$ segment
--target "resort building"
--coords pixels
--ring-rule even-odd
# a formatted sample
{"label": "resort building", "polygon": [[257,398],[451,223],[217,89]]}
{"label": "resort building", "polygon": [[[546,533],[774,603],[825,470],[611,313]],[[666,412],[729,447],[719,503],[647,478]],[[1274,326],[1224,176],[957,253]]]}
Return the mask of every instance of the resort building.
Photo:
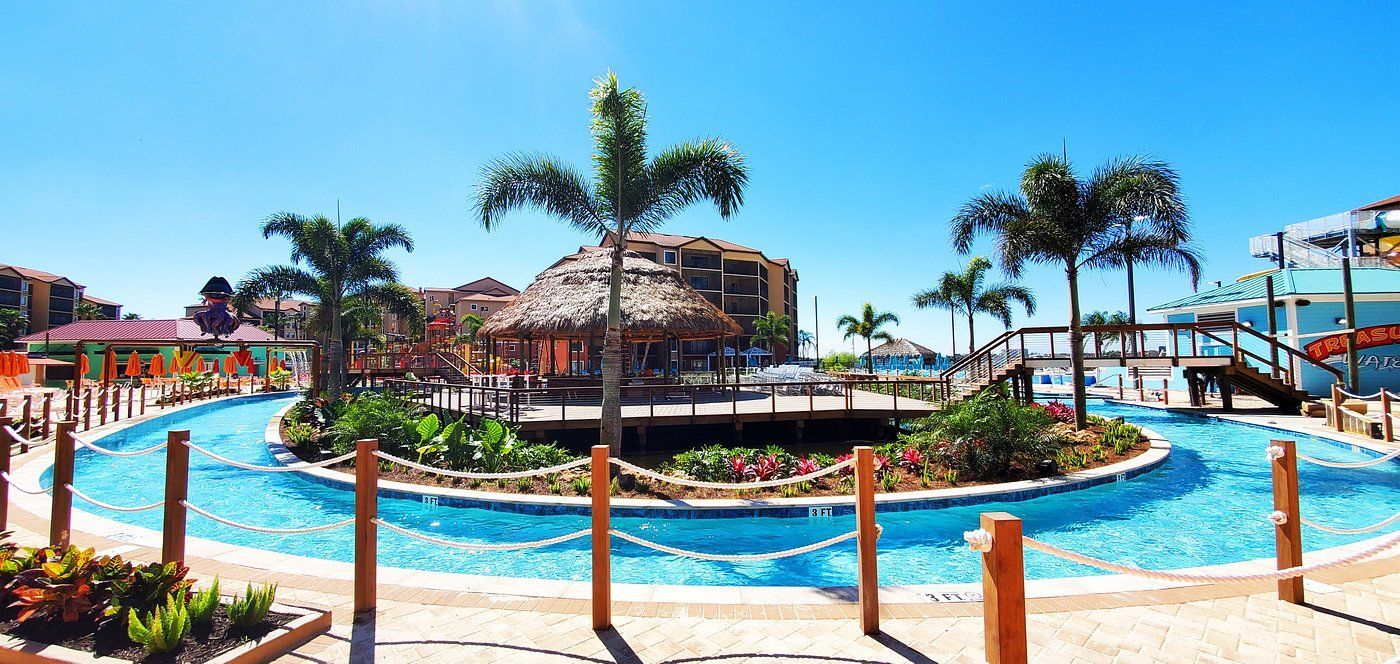
{"label": "resort building", "polygon": [[[793,322],[787,346],[768,350],[773,353],[772,362],[780,364],[786,361],[796,347],[798,311],[798,274],[787,258],[769,258],[760,250],[721,239],[657,233],[634,234],[627,238],[627,248],[654,262],[679,271],[687,284],[736,321],[743,332],[739,339],[739,350],[750,349],[755,320],[769,312],[790,316]],[[709,369],[717,358],[717,342],[713,340],[696,340],[683,342],[683,354],[687,357],[681,369],[687,371],[701,371]],[[554,266],[611,245],[611,241],[606,239],[600,245],[580,247],[578,252],[562,258]]]}
{"label": "resort building", "polygon": [[[1355,268],[1351,271],[1357,321],[1347,321],[1344,312],[1342,269],[1288,268],[1249,276],[1232,283],[1149,308],[1150,312],[1164,315],[1166,322],[1240,324],[1268,334],[1267,281],[1272,277],[1275,301],[1277,333],[1281,340],[1323,362],[1345,369],[1345,331],[1354,327],[1358,330],[1358,361],[1361,393],[1372,393],[1382,388],[1400,390],[1400,307],[1400,270],[1387,268]],[[1327,395],[1335,378],[1324,370],[1304,364],[1298,386],[1314,395]],[[1268,353],[1262,341],[1250,349],[1248,339],[1241,339],[1241,347],[1259,354]],[[1221,354],[1230,352],[1222,345]]]}
{"label": "resort building", "polygon": [[84,286],[66,277],[35,269],[0,263],[0,306],[23,311],[28,317],[28,329],[30,333],[41,332],[76,320],[76,306],[84,298]]}
{"label": "resort building", "polygon": [[91,305],[97,308],[103,319],[116,320],[121,318],[122,314],[122,305],[118,303],[89,295],[85,293],[81,298],[82,303]]}
{"label": "resort building", "polygon": [[[253,302],[252,306],[240,309],[238,313],[242,323],[265,329],[279,339],[303,340],[312,338],[307,326],[317,308],[315,303],[298,299],[289,299],[259,298]],[[186,305],[184,314],[187,319],[207,307],[203,303]]]}
{"label": "resort building", "polygon": [[402,341],[413,337],[415,332],[424,332],[413,328],[435,320],[448,321],[454,330],[463,317],[469,314],[475,314],[485,319],[515,300],[520,291],[492,277],[484,277],[453,288],[414,288],[415,292],[421,297],[426,321],[409,321],[391,313],[385,313],[382,331],[390,340]]}

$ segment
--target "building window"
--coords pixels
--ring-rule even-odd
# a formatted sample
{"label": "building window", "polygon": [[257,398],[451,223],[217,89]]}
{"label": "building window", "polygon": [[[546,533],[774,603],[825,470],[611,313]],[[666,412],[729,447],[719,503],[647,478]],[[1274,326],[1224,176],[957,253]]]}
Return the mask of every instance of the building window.
{"label": "building window", "polygon": [[665,264],[669,264],[674,265],[677,261],[677,252],[673,250],[665,250],[663,253],[663,259]]}
{"label": "building window", "polygon": [[471,304],[469,309],[474,311],[478,309],[478,306],[475,304]]}
{"label": "building window", "polygon": [[488,311],[488,308],[485,306],[481,306],[479,310],[480,311],[484,313]]}

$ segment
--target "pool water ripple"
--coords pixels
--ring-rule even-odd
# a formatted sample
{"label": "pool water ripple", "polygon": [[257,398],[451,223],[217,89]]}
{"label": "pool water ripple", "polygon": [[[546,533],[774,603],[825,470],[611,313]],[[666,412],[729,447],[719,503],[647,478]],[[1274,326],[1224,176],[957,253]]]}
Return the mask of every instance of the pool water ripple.
{"label": "pool water ripple", "polygon": [[[978,557],[968,552],[961,533],[976,527],[980,511],[1008,511],[1024,519],[1026,533],[1049,543],[1110,560],[1156,569],[1174,569],[1272,556],[1273,530],[1264,516],[1271,511],[1271,477],[1263,451],[1272,437],[1297,439],[1302,452],[1318,458],[1355,461],[1369,457],[1306,435],[1132,406],[1091,401],[1092,412],[1148,426],[1173,443],[1167,463],[1130,480],[1021,501],[878,514],[884,533],[879,545],[882,584],[919,584],[976,581],[980,574]],[[223,517],[248,524],[284,528],[315,526],[353,516],[353,491],[308,480],[296,473],[261,473],[233,468],[191,453],[190,502]],[[799,557],[753,563],[716,563],[672,556],[613,540],[615,582],[702,585],[853,585],[856,562],[854,542],[847,542]],[[854,529],[852,516],[823,519],[764,517],[712,519],[651,518],[614,515],[613,527],[679,548],[730,554],[776,551],[828,538]],[[267,421],[294,397],[278,395],[207,404],[141,423],[101,439],[99,444],[116,449],[135,450],[164,440],[168,429],[191,429],[194,443],[244,463],[276,464],[263,441]],[[588,579],[589,544],[586,538],[547,548],[510,552],[471,552],[447,549],[381,530],[381,566],[499,576],[576,580]],[[587,516],[533,515],[466,507],[426,505],[419,500],[380,497],[381,519],[434,536],[481,542],[514,542],[559,536],[588,526]],[[1400,462],[1363,469],[1332,469],[1301,463],[1302,510],[1307,518],[1330,525],[1352,527],[1375,523],[1400,510]],[[77,451],[75,486],[96,498],[117,505],[139,505],[162,499],[164,456],[161,452],[130,459]],[[233,529],[192,513],[188,527],[192,536],[303,556],[344,561],[352,559],[352,528],[296,536],[266,535]],[[1094,575],[1097,571],[1028,550],[1025,562],[1030,579]],[[159,530],[161,512],[118,513],[75,501],[77,508],[121,522]],[[1358,541],[1368,536],[1332,535],[1305,528],[1304,541],[1308,551]]]}

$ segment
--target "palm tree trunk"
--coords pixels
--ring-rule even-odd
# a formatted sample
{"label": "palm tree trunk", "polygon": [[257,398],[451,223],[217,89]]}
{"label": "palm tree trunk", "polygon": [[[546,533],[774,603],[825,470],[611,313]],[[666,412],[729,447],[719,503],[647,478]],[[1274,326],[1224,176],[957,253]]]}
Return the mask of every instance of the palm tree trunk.
{"label": "palm tree trunk", "polygon": [[[1131,325],[1136,325],[1135,285],[1133,260],[1129,257],[1125,262],[1126,275],[1127,279],[1127,291],[1128,323]],[[1137,337],[1135,332],[1129,336],[1131,351],[1135,356],[1137,353]],[[1125,355],[1130,351],[1126,347],[1123,351]]]}
{"label": "palm tree trunk", "polygon": [[624,240],[619,234],[614,244],[611,260],[607,325],[604,342],[602,371],[603,389],[599,444],[609,445],[614,456],[621,456],[621,420],[620,397],[621,363],[620,300],[623,277],[623,260]]}
{"label": "palm tree trunk", "polygon": [[1081,430],[1087,426],[1084,349],[1077,279],[1077,268],[1072,265],[1067,268],[1067,280],[1069,289],[1070,323],[1069,341],[1071,352],[1073,391],[1073,400],[1075,412],[1075,428]]}
{"label": "palm tree trunk", "polygon": [[950,338],[951,356],[956,356],[956,311],[950,307]]}
{"label": "palm tree trunk", "polygon": [[974,353],[976,349],[975,342],[974,319],[973,315],[969,312],[968,316],[969,354]]}
{"label": "palm tree trunk", "polygon": [[344,384],[344,352],[340,314],[340,302],[331,302],[328,313],[331,318],[328,342],[328,366],[329,374],[327,383],[329,395],[334,399],[341,394]]}
{"label": "palm tree trunk", "polygon": [[867,368],[869,373],[873,375],[874,374],[873,367],[873,349],[871,337],[867,336]]}

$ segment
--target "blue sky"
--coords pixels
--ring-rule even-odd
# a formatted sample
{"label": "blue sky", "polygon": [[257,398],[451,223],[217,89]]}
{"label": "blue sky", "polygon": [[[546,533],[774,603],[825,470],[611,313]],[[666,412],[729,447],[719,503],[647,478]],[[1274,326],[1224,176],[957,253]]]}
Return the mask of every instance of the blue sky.
{"label": "blue sky", "polygon": [[[396,256],[410,285],[453,286],[489,274],[521,288],[559,256],[589,240],[539,214],[517,213],[498,233],[484,233],[469,216],[469,198],[480,168],[493,155],[535,149],[587,166],[587,94],[592,79],[610,68],[649,96],[653,147],[696,136],[723,135],[748,155],[753,172],[746,205],[731,223],[698,206],[671,221],[668,232],[717,236],[790,258],[801,273],[802,328],[813,329],[811,296],[819,295],[823,349],[839,345],[832,321],[867,300],[904,318],[895,333],[946,350],[947,314],[912,309],[909,295],[963,260],[949,250],[946,222],[960,203],[984,189],[1012,187],[1030,156],[1062,147],[1084,171],[1112,156],[1146,152],[1178,167],[1212,282],[1268,266],[1247,256],[1247,237],[1400,193],[1400,52],[1394,35],[1400,8],[1383,3],[1082,3],[597,3],[511,2],[151,3],[4,4],[0,18],[0,260],[66,274],[146,317],[173,317],[212,273],[236,279],[251,267],[286,260],[285,243],[261,239],[256,224],[271,212],[334,213],[405,224],[419,243],[415,253]],[[1032,323],[1062,324],[1066,316],[1063,274],[1045,268],[1026,275],[1041,303]],[[1086,309],[1124,307],[1122,273],[1090,274],[1082,283]],[[1190,292],[1181,275],[1145,272],[1138,283],[1143,308]],[[992,321],[979,321],[981,339],[1000,331]]]}

